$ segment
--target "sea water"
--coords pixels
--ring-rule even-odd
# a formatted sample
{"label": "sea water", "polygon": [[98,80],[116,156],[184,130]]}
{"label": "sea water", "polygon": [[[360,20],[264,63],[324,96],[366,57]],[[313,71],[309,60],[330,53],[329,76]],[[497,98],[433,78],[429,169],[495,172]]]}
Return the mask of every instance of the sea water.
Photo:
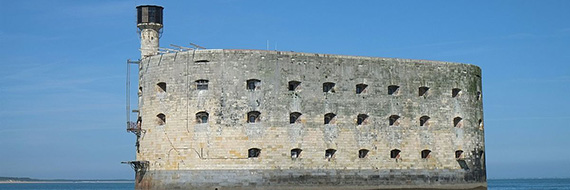
{"label": "sea water", "polygon": [[[0,184],[0,190],[71,190],[134,190],[134,183],[23,183],[21,184]],[[488,180],[488,189],[491,190],[570,190],[570,179],[499,179]]]}

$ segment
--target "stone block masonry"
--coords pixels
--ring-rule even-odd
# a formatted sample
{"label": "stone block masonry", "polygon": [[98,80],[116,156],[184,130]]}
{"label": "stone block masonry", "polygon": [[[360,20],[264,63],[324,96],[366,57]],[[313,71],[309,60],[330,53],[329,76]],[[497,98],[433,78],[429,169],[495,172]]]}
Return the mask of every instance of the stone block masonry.
{"label": "stone block masonry", "polygon": [[481,90],[481,69],[473,65],[433,61],[255,50],[194,50],[146,57],[140,61],[139,83],[141,91],[139,101],[140,117],[144,131],[139,139],[140,147],[136,159],[150,162],[144,171],[137,173],[137,189],[317,189],[321,188],[354,189],[430,188],[443,189],[486,188],[483,116]]}

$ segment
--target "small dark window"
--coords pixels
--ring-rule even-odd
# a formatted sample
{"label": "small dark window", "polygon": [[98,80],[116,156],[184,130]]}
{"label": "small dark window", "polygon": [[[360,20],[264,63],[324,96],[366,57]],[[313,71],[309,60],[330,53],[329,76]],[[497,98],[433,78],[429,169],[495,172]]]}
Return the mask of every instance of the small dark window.
{"label": "small dark window", "polygon": [[292,124],[296,123],[300,121],[300,118],[302,114],[298,112],[293,112],[291,113],[290,114],[290,124]]}
{"label": "small dark window", "polygon": [[479,129],[482,130],[484,129],[483,120],[481,119],[478,120]]}
{"label": "small dark window", "polygon": [[336,116],[336,114],[332,113],[327,113],[326,115],[325,113],[324,120],[324,124],[334,124],[334,120]]}
{"label": "small dark window", "polygon": [[164,125],[166,122],[166,116],[163,114],[161,113],[157,115],[157,124],[160,125]]}
{"label": "small dark window", "polygon": [[260,121],[260,112],[256,111],[252,111],[247,113],[247,116],[248,120],[247,118],[248,123],[256,123]]}
{"label": "small dark window", "polygon": [[420,120],[420,126],[429,126],[429,121],[430,117],[428,116],[421,116],[419,122]]}
{"label": "small dark window", "polygon": [[157,83],[157,88],[158,92],[166,92],[166,83],[162,82],[158,82],[160,83]]}
{"label": "small dark window", "polygon": [[388,87],[388,95],[397,95],[399,90],[399,86],[395,85],[391,85],[389,86]]}
{"label": "small dark window", "polygon": [[329,92],[333,93],[335,92],[334,89],[335,83],[329,82],[325,82],[327,83],[323,83],[323,92]]}
{"label": "small dark window", "polygon": [[463,151],[462,150],[459,150],[455,151],[455,158],[458,159],[462,159],[463,157]]}
{"label": "small dark window", "polygon": [[210,81],[202,79],[201,80],[197,80],[195,81],[196,85],[196,89],[199,90],[208,90],[208,82]]}
{"label": "small dark window", "polygon": [[198,60],[193,62],[198,63],[207,63],[211,61],[206,60]]}
{"label": "small dark window", "polygon": [[200,112],[196,113],[196,122],[199,123],[208,123],[208,119],[209,115],[207,112]]}
{"label": "small dark window", "polygon": [[357,117],[357,125],[362,125],[367,123],[368,115],[364,114],[359,114]]}
{"label": "small dark window", "polygon": [[482,98],[482,93],[479,91],[477,91],[477,95],[476,96],[478,97],[476,97],[479,102]]}
{"label": "small dark window", "polygon": [[397,126],[399,125],[399,121],[398,121],[400,117],[401,116],[395,115],[391,115],[389,118],[389,125],[392,126]]}
{"label": "small dark window", "polygon": [[356,94],[360,94],[364,92],[366,89],[368,85],[364,84],[357,84],[356,87]]}
{"label": "small dark window", "polygon": [[262,149],[255,148],[252,148],[248,149],[248,158],[254,158],[259,157],[261,150]]}
{"label": "small dark window", "polygon": [[259,89],[261,84],[261,81],[257,79],[249,79],[251,80],[247,80],[247,86],[246,86],[248,90],[253,90],[251,91]]}
{"label": "small dark window", "polygon": [[292,149],[291,152],[291,157],[292,159],[296,159],[296,158],[300,157],[300,155],[302,151],[302,149],[296,148],[294,149]]}
{"label": "small dark window", "polygon": [[327,149],[325,152],[325,159],[330,160],[332,158],[333,158],[334,155],[336,151],[335,149]]}
{"label": "small dark window", "polygon": [[289,81],[288,84],[288,90],[290,91],[294,91],[298,88],[301,83],[302,82],[296,81]]}
{"label": "small dark window", "polygon": [[425,87],[426,86],[422,87],[419,87],[419,96],[427,96],[428,90],[429,92],[429,87]]}
{"label": "small dark window", "polygon": [[358,153],[358,157],[361,158],[365,158],[367,155],[369,151],[370,150],[364,149],[360,149]]}
{"label": "small dark window", "polygon": [[392,149],[394,150],[391,150],[390,154],[390,158],[399,159],[400,157],[400,153],[401,151],[397,149]]}
{"label": "small dark window", "polygon": [[143,87],[139,87],[138,94],[138,96],[142,96],[143,91]]}
{"label": "small dark window", "polygon": [[425,159],[430,158],[430,155],[431,151],[426,149],[427,150],[422,150],[421,153],[421,158]]}
{"label": "small dark window", "polygon": [[462,126],[462,118],[460,117],[456,117],[453,119],[454,127],[461,128]]}
{"label": "small dark window", "polygon": [[461,89],[457,88],[453,88],[452,91],[452,97],[454,98],[459,96],[461,92]]}

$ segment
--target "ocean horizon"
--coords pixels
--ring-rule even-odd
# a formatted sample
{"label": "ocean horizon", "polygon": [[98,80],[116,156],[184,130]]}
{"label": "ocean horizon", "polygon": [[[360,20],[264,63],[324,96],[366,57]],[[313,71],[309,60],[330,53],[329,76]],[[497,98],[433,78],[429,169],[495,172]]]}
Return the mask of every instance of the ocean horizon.
{"label": "ocean horizon", "polygon": [[[134,181],[126,180],[113,181],[107,180],[70,180],[68,181],[45,181],[0,183],[0,190],[80,190],[131,190],[135,188]],[[570,190],[570,178],[532,178],[530,179],[491,179],[487,180],[489,190],[533,190],[537,189],[544,190]]]}

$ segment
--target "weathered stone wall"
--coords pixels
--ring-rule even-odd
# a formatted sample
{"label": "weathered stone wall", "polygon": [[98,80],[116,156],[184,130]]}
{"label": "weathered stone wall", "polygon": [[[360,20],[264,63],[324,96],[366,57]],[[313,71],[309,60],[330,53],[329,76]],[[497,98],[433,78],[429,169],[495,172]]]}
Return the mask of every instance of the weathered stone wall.
{"label": "weathered stone wall", "polygon": [[[146,131],[140,138],[140,147],[137,159],[150,161],[139,187],[173,187],[180,185],[191,187],[213,187],[285,185],[297,184],[281,174],[283,170],[299,176],[308,183],[329,184],[336,180],[338,184],[362,184],[371,187],[424,183],[449,185],[465,183],[485,183],[484,143],[480,69],[472,65],[433,61],[315,54],[252,50],[199,50],[159,55],[145,58],[140,62],[140,84],[142,91],[139,103],[142,128]],[[204,180],[181,180],[179,176],[191,176],[201,172],[217,173]],[[251,111],[261,112],[258,123],[248,123],[246,114]],[[208,112],[208,123],[199,123],[196,119],[197,112]],[[202,79],[208,80],[208,90],[198,90],[195,81]],[[248,90],[246,86],[249,79],[261,80],[255,90]],[[248,158],[249,148],[260,148],[261,152],[258,158]],[[243,171],[252,171],[251,182],[242,185]],[[290,124],[291,112],[303,113],[298,123]],[[288,90],[288,81],[302,82],[293,92]],[[324,82],[336,83],[331,92],[323,92]],[[333,113],[337,116],[328,124],[323,124],[326,113]],[[332,159],[325,159],[325,149],[336,149]],[[369,117],[359,126],[356,119],[358,114],[365,114]],[[291,149],[302,149],[300,156],[292,160]],[[392,84],[400,87],[395,94],[389,95],[388,88]],[[356,94],[356,84],[368,85],[362,93]],[[397,159],[391,158],[390,152],[394,149],[402,150]],[[390,115],[400,116],[395,125],[389,126]],[[365,158],[358,158],[359,149],[370,150]],[[430,87],[425,95],[419,96],[419,87]],[[424,126],[419,126],[422,115],[430,118]],[[428,158],[421,158],[421,150],[431,150]],[[156,84],[161,82],[167,83],[165,93]],[[453,88],[462,89],[455,98],[451,96]],[[167,118],[163,125],[157,115],[163,113]],[[465,151],[459,160],[454,154],[457,150]],[[463,118],[455,127],[455,117]],[[322,171],[328,180],[322,181]],[[421,176],[407,178],[401,176]]]}

